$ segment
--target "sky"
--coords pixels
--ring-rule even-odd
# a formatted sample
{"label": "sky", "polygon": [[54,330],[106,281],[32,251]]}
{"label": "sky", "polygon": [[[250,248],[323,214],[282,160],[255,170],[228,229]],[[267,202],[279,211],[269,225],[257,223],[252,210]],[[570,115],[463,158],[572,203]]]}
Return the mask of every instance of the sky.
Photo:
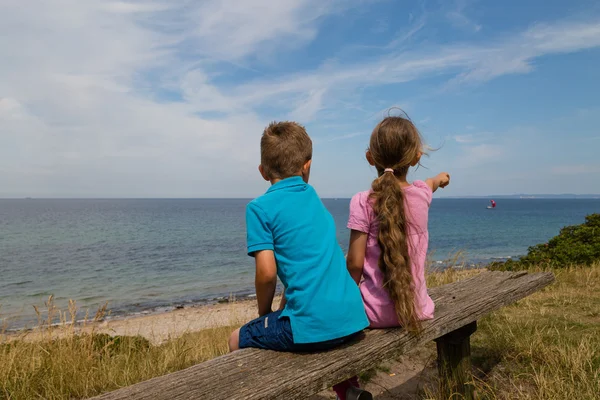
{"label": "sky", "polygon": [[314,145],[311,183],[322,197],[348,197],[369,187],[376,173],[363,158],[373,126],[400,106],[415,123],[433,152],[409,178],[422,179],[442,171],[450,172],[451,184],[438,195],[451,196],[528,193],[600,193],[600,4],[596,1],[502,1],[295,0],[145,1],[69,0],[41,1],[1,0],[0,9],[0,197],[255,197],[269,188],[258,173],[260,137],[265,126],[272,120],[295,120],[305,125]]}

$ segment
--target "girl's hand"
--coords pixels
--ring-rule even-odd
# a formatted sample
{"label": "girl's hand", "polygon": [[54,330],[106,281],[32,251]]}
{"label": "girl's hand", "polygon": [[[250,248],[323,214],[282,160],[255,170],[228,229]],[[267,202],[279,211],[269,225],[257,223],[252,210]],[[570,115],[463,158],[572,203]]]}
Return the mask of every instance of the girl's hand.
{"label": "girl's hand", "polygon": [[449,185],[450,181],[450,176],[447,172],[443,172],[433,178],[429,178],[424,182],[431,188],[432,192],[435,192],[439,187],[443,188]]}
{"label": "girl's hand", "polygon": [[438,174],[437,178],[439,183],[439,187],[442,188],[444,188],[449,185],[450,181],[450,176],[447,172],[443,172],[439,174]]}

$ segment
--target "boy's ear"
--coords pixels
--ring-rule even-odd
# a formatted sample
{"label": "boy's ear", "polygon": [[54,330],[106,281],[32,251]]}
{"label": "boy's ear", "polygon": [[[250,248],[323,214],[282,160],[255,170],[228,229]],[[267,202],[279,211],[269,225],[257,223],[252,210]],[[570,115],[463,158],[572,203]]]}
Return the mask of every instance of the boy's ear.
{"label": "boy's ear", "polygon": [[420,161],[421,158],[423,154],[420,150],[415,157],[415,159],[410,163],[411,167],[413,167],[417,165]]}
{"label": "boy's ear", "polygon": [[312,164],[312,160],[308,160],[303,166],[302,173],[302,175],[309,175],[310,173],[311,166]]}
{"label": "boy's ear", "polygon": [[266,174],[262,165],[262,164],[258,166],[258,169],[260,173],[264,180],[269,181],[270,181],[270,179]]}
{"label": "boy's ear", "polygon": [[309,182],[310,172],[312,161],[313,160],[308,160],[303,166],[301,173],[302,179],[303,179],[305,183],[308,183]]}
{"label": "boy's ear", "polygon": [[310,171],[311,166],[312,162],[312,160],[308,160],[304,165],[303,168],[303,172],[306,171]]}
{"label": "boy's ear", "polygon": [[366,153],[366,158],[368,162],[371,166],[374,166],[375,164],[371,154],[369,150],[367,150]]}

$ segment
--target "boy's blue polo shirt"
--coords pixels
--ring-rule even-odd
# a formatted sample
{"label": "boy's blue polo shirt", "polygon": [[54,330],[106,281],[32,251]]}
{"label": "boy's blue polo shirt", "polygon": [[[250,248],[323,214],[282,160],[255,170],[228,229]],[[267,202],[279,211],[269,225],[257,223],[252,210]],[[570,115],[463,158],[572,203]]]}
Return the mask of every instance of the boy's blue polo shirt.
{"label": "boy's blue polo shirt", "polygon": [[303,181],[300,176],[294,176],[277,182],[263,195],[255,199],[247,205],[246,213],[248,254],[252,255],[259,250],[273,250],[277,264],[277,273],[284,286],[287,303],[281,316],[289,316],[295,343],[312,343],[325,341],[350,335],[363,329],[369,325],[358,287],[347,271],[345,258],[336,238],[336,228],[333,218],[321,201],[314,189]]}

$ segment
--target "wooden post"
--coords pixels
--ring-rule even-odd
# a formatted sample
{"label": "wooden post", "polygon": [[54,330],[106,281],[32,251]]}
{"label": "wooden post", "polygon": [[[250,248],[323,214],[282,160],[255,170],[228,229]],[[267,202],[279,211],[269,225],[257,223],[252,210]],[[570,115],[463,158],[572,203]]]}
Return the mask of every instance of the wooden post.
{"label": "wooden post", "polygon": [[440,381],[439,389],[442,399],[470,400],[474,399],[472,380],[472,376],[470,354],[470,335],[476,331],[477,327],[476,322],[472,322],[435,340],[437,345],[438,361],[438,369]]}

